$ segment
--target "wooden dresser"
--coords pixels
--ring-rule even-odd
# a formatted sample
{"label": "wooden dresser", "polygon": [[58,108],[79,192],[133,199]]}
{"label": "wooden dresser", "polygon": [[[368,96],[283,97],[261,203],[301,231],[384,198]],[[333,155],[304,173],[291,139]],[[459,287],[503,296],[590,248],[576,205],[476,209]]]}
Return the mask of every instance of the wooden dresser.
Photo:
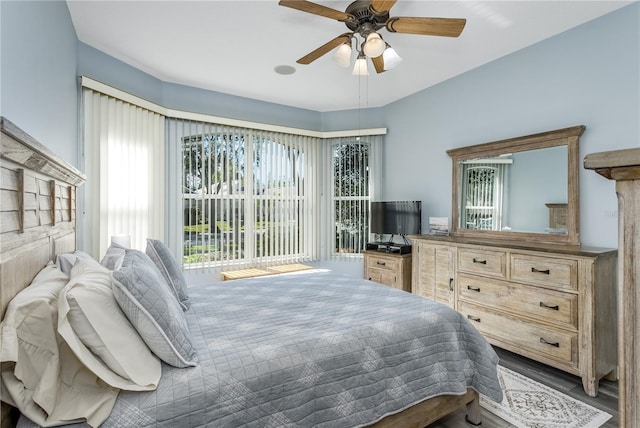
{"label": "wooden dresser", "polygon": [[409,292],[411,291],[411,272],[412,254],[402,254],[388,253],[373,251],[363,251],[364,261],[364,277],[370,280]]}
{"label": "wooden dresser", "polygon": [[617,250],[573,246],[518,243],[498,240],[492,241],[446,236],[413,235],[413,252],[412,292],[447,304],[465,315],[492,344],[582,377],[584,391],[591,396],[597,396],[599,379],[606,376],[615,380],[617,363],[616,342],[616,276]]}
{"label": "wooden dresser", "polygon": [[584,164],[585,168],[594,170],[608,179],[616,180],[616,191],[619,209],[618,240],[620,255],[618,270],[618,306],[619,316],[618,320],[619,350],[619,419],[621,428],[640,428],[640,255],[640,226],[637,221],[640,216],[640,148],[590,154],[585,157]]}

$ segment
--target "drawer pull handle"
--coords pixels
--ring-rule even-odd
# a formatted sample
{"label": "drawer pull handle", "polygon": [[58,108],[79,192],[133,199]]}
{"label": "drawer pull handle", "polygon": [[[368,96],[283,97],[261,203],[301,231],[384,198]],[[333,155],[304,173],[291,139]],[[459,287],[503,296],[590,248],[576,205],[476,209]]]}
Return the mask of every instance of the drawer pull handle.
{"label": "drawer pull handle", "polygon": [[558,311],[559,309],[559,305],[553,305],[553,306],[545,304],[544,302],[539,302],[540,307],[541,307]]}
{"label": "drawer pull handle", "polygon": [[468,291],[469,290],[477,292],[480,292],[480,287],[473,287],[469,285],[467,287]]}
{"label": "drawer pull handle", "polygon": [[487,264],[487,260],[482,260],[474,258],[472,259],[473,263],[482,264],[486,265]]}
{"label": "drawer pull handle", "polygon": [[539,270],[534,267],[532,267],[531,270],[531,272],[538,273],[546,274],[549,275],[550,273],[550,269],[543,270]]}
{"label": "drawer pull handle", "polygon": [[467,317],[469,320],[477,322],[481,322],[481,319],[479,317],[475,317],[471,315],[467,315]]}
{"label": "drawer pull handle", "polygon": [[549,342],[543,338],[541,336],[540,341],[540,343],[545,344],[559,348],[560,345],[559,342]]}
{"label": "drawer pull handle", "polygon": [[384,262],[377,261],[376,264],[381,266],[385,266],[387,264]]}

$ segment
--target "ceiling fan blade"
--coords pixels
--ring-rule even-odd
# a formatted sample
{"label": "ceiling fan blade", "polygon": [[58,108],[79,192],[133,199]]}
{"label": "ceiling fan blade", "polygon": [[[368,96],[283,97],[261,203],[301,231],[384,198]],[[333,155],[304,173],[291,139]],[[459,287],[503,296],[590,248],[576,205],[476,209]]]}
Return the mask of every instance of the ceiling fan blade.
{"label": "ceiling fan blade", "polygon": [[384,62],[383,55],[379,55],[381,56],[371,58],[375,69],[378,74],[383,72],[385,71],[384,66]]}
{"label": "ceiling fan blade", "polygon": [[346,42],[351,38],[352,33],[344,33],[323,45],[301,58],[296,61],[297,63],[302,64],[309,64],[327,53],[333,49]]}
{"label": "ceiling fan blade", "polygon": [[386,13],[393,7],[397,0],[371,0],[370,8],[374,14],[382,14]]}
{"label": "ceiling fan blade", "polygon": [[355,20],[353,16],[344,12],[311,2],[304,0],[280,0],[279,5],[291,8],[305,12],[326,17],[340,21],[350,21]]}
{"label": "ceiling fan blade", "polygon": [[388,31],[393,32],[411,34],[439,36],[452,37],[458,37],[461,33],[466,23],[466,19],[450,18],[432,18],[410,17],[395,17],[387,19],[386,27]]}

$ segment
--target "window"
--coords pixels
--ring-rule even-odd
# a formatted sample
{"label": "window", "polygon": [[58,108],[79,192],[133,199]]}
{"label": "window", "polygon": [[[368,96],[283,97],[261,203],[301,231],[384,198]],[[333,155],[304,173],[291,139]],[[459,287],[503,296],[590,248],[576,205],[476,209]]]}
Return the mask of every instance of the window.
{"label": "window", "polygon": [[183,263],[190,267],[244,265],[254,266],[308,260],[314,256],[315,230],[312,226],[312,215],[315,193],[310,189],[316,180],[309,172],[315,169],[308,167],[314,159],[314,148],[317,144],[317,138],[186,121],[177,121],[182,154],[182,193],[184,237]]}
{"label": "window", "polygon": [[359,254],[364,248],[370,237],[369,228],[369,204],[372,199],[372,195],[379,186],[374,186],[374,161],[378,156],[380,136],[369,136],[365,137],[345,137],[333,140],[331,145],[332,185],[331,211],[333,215],[333,224],[334,236],[332,254]]}
{"label": "window", "polygon": [[503,213],[503,208],[505,204],[507,181],[506,169],[511,160],[507,159],[494,160],[488,159],[481,159],[463,162],[463,175],[461,196],[462,200],[461,224],[465,229],[488,230],[501,230],[502,224],[506,224]]}
{"label": "window", "polygon": [[80,198],[85,211],[78,221],[86,224],[91,233],[83,234],[79,227],[82,246],[98,256],[106,251],[111,235],[130,234],[133,248],[143,249],[148,237],[164,240],[187,267],[255,266],[313,260],[325,260],[333,256],[358,254],[368,240],[369,200],[375,200],[381,186],[381,156],[384,128],[321,132],[239,120],[168,109],[83,76],[83,167],[92,175]]}

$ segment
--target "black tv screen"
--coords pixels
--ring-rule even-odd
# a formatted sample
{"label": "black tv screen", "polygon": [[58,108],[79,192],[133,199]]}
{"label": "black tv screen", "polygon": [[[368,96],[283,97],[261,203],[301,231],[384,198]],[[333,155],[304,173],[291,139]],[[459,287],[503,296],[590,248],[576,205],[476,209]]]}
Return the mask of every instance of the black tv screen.
{"label": "black tv screen", "polygon": [[378,234],[404,235],[421,233],[421,201],[381,201],[377,202],[371,202],[371,210],[370,214],[371,222],[371,233]]}

